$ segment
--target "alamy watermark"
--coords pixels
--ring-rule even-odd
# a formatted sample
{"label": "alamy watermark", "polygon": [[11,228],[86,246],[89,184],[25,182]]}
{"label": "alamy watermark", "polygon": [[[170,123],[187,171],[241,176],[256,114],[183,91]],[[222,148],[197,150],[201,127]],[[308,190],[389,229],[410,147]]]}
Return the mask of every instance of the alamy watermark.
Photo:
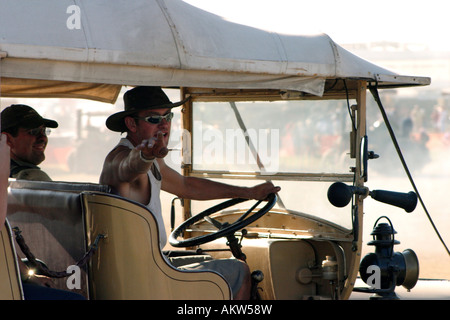
{"label": "alamy watermark", "polygon": [[[222,130],[212,127],[205,128],[201,121],[194,121],[193,132],[193,136],[195,142],[192,150],[191,146],[192,136],[187,130],[181,130],[180,134],[175,133],[172,137],[171,144],[175,143],[183,151],[183,163],[188,164],[194,163],[209,166],[211,165],[227,167],[233,167],[258,168],[261,172],[270,173],[278,172],[279,168],[280,134],[278,129],[248,129],[245,132],[240,129],[228,129]],[[176,162],[177,153],[170,153],[171,161]]]}
{"label": "alamy watermark", "polygon": [[81,29],[81,10],[79,6],[75,5],[71,5],[67,7],[66,12],[66,13],[71,15],[66,19],[66,27],[70,30],[77,30]]}
{"label": "alamy watermark", "polygon": [[75,265],[71,265],[67,268],[66,272],[70,274],[71,274],[66,280],[66,285],[69,290],[77,289],[81,289],[81,270],[79,266]]}
{"label": "alamy watermark", "polygon": [[367,268],[366,272],[367,274],[371,274],[367,279],[366,284],[372,289],[381,289],[381,270],[379,266],[377,265],[369,265]]}

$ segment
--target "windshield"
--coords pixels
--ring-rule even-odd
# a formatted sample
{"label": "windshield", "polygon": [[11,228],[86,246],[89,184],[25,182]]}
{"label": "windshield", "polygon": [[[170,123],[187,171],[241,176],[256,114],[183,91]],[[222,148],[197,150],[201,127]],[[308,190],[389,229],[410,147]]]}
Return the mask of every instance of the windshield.
{"label": "windshield", "polygon": [[351,130],[351,124],[346,101],[327,100],[325,101],[286,101],[264,102],[197,102],[193,103],[193,170],[226,170],[233,171],[283,173],[291,172],[304,173],[348,173],[349,168],[352,164],[349,154],[349,134]]}
{"label": "windshield", "polygon": [[[313,215],[336,223],[351,229],[351,215],[350,208],[335,208],[327,201],[327,191],[333,180],[333,173],[340,177],[346,175],[351,185],[352,177],[348,169],[355,165],[355,159],[351,159],[349,138],[352,126],[346,101],[331,100],[317,101],[308,101],[280,101],[208,102],[193,102],[193,114],[192,167],[194,173],[215,175],[220,173],[227,177],[232,175],[233,179],[217,179],[223,182],[250,186],[264,181],[251,180],[252,173],[272,175],[269,179],[275,184],[283,188],[279,195],[286,209]],[[203,204],[193,204],[194,211],[203,209]]]}

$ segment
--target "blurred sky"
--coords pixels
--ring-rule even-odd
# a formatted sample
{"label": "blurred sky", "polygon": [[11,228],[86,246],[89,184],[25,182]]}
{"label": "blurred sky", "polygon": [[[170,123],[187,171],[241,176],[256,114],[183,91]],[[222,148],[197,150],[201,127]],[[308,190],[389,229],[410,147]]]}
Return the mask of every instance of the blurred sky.
{"label": "blurred sky", "polygon": [[327,33],[337,44],[344,44],[358,42],[389,41],[426,45],[432,50],[450,50],[450,42],[448,35],[450,28],[450,17],[446,0],[430,0],[426,1],[410,0],[382,0],[374,1],[344,0],[340,1],[330,0],[189,0],[184,1],[198,7],[226,18],[231,21],[281,33],[300,34],[306,34]]}

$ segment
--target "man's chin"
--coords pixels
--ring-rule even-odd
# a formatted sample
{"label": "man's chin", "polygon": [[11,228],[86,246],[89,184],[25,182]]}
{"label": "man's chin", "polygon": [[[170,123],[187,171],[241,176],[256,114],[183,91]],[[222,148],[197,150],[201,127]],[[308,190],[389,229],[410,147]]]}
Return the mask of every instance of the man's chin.
{"label": "man's chin", "polygon": [[45,155],[43,154],[41,155],[37,155],[34,157],[33,157],[32,161],[30,161],[32,164],[37,165],[41,164],[45,159]]}

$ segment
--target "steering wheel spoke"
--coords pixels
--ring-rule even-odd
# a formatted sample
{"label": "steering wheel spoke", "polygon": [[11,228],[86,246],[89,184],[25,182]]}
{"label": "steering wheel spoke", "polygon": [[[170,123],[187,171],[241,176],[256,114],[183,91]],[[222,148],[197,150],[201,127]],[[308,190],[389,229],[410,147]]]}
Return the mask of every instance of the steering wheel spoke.
{"label": "steering wheel spoke", "polygon": [[230,225],[227,222],[222,224],[221,222],[216,219],[213,218],[209,216],[205,216],[204,219],[206,221],[220,230],[224,228],[228,225]]}
{"label": "steering wheel spoke", "polygon": [[237,222],[239,222],[243,220],[262,202],[262,200],[259,200],[237,220]]}

